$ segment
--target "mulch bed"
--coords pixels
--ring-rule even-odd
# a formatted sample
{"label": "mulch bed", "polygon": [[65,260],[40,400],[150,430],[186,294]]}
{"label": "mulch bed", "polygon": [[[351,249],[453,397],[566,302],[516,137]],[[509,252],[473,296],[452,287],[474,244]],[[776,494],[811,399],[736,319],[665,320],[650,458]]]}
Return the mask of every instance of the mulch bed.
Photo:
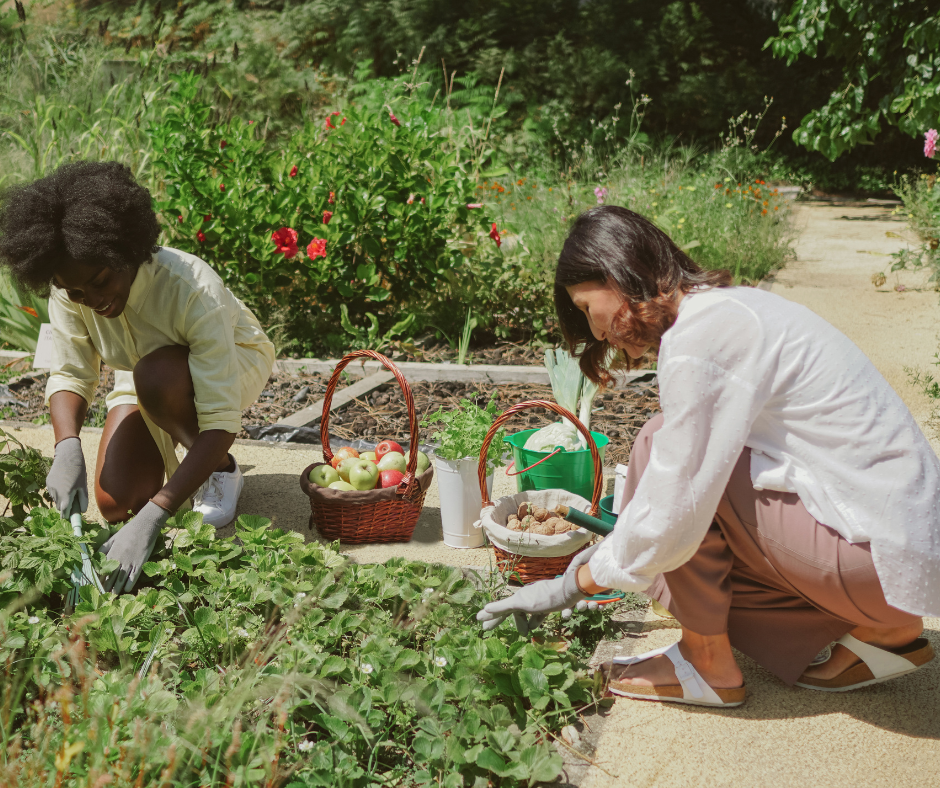
{"label": "mulch bed", "polygon": [[[626,462],[636,434],[646,421],[660,410],[657,382],[636,382],[626,389],[601,393],[595,400],[590,429],[606,435],[610,440],[605,459],[607,467]],[[349,442],[359,439],[376,442],[386,439],[408,439],[408,421],[401,392],[396,384],[386,384],[332,413],[329,418],[330,433]],[[416,382],[411,387],[419,420],[442,407],[446,410],[457,407],[462,399],[472,399],[482,406],[496,393],[500,411],[522,401],[537,399],[553,400],[550,386],[531,384],[495,384],[451,382]],[[272,424],[323,398],[329,378],[327,373],[299,374],[278,373],[272,377],[257,401],[243,412],[243,427]],[[6,393],[0,387],[0,402],[5,418],[28,421],[49,416],[43,401],[47,375],[30,373],[8,383]],[[113,372],[103,365],[96,397],[85,422],[88,426],[102,426],[106,413],[104,398],[113,386]],[[533,409],[520,414],[506,426],[509,433],[541,427],[558,420],[555,414],[547,410]],[[434,427],[421,429],[422,442],[428,442]],[[250,438],[244,428],[238,437]]]}

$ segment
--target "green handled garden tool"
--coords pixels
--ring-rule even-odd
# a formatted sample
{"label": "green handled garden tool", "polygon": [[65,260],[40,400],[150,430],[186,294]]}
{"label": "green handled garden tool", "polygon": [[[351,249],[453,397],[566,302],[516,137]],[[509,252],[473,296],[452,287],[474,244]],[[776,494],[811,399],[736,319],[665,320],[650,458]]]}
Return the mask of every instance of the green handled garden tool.
{"label": "green handled garden tool", "polygon": [[612,531],[614,526],[581,511],[562,505],[554,509],[562,518],[589,531],[601,536],[608,536]]}
{"label": "green handled garden tool", "polygon": [[[82,563],[73,567],[71,574],[72,587],[69,591],[66,598],[66,609],[73,611],[79,599],[79,591],[82,586],[93,584],[99,592],[103,592],[103,588],[96,572],[92,564],[90,555],[85,544],[81,542],[80,547],[82,555]],[[82,521],[82,513],[74,510],[70,516],[70,521],[74,535],[79,539],[83,538]]]}

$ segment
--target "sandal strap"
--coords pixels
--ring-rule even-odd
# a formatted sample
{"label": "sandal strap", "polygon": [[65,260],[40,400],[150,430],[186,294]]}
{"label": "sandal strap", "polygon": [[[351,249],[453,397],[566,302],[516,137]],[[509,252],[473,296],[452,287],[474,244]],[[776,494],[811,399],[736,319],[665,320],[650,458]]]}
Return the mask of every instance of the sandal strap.
{"label": "sandal strap", "polygon": [[635,664],[659,656],[667,656],[673,664],[676,675],[683,690],[683,697],[688,700],[706,701],[716,705],[724,705],[724,701],[720,698],[714,690],[701,676],[692,664],[683,657],[676,642],[672,645],[653,650],[642,654],[628,657],[616,657],[612,660],[615,664],[628,665]]}
{"label": "sandal strap", "polygon": [[913,663],[901,656],[879,647],[862,642],[847,633],[836,642],[847,648],[859,657],[868,667],[875,679],[891,676],[901,672],[909,671],[912,667]]}

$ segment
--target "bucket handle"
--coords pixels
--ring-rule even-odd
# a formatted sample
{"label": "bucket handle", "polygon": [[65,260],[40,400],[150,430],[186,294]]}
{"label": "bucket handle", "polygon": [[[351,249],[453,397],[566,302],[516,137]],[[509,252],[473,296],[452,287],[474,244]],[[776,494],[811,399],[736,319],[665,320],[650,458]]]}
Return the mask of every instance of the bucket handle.
{"label": "bucket handle", "polygon": [[526,472],[546,461],[563,450],[562,447],[556,447],[555,450],[542,459],[522,470],[514,472],[510,472],[510,469],[514,467],[515,460],[511,461],[506,471],[506,476],[514,477]]}
{"label": "bucket handle", "polygon": [[593,492],[589,514],[597,518],[600,511],[599,504],[603,487],[603,467],[599,452],[592,435],[574,414],[556,403],[545,400],[530,400],[513,405],[499,416],[490,427],[481,447],[478,463],[478,477],[481,493],[482,509],[494,504],[489,500],[486,482],[487,457],[490,444],[502,425],[521,411],[533,408],[545,408],[569,420],[585,438],[592,457],[594,472]]}

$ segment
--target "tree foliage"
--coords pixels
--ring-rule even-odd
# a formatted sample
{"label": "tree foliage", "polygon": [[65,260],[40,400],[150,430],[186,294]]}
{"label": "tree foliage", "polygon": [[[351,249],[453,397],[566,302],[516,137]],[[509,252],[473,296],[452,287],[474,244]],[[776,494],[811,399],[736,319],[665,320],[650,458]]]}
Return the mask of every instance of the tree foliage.
{"label": "tree foliage", "polygon": [[792,64],[802,55],[815,58],[825,55],[839,63],[843,71],[842,82],[824,105],[809,112],[794,133],[794,140],[808,149],[820,152],[832,160],[860,145],[871,143],[887,124],[897,126],[905,133],[915,137],[940,121],[940,7],[925,0],[796,0],[790,10],[779,19],[780,34],[766,42],[776,56]]}

